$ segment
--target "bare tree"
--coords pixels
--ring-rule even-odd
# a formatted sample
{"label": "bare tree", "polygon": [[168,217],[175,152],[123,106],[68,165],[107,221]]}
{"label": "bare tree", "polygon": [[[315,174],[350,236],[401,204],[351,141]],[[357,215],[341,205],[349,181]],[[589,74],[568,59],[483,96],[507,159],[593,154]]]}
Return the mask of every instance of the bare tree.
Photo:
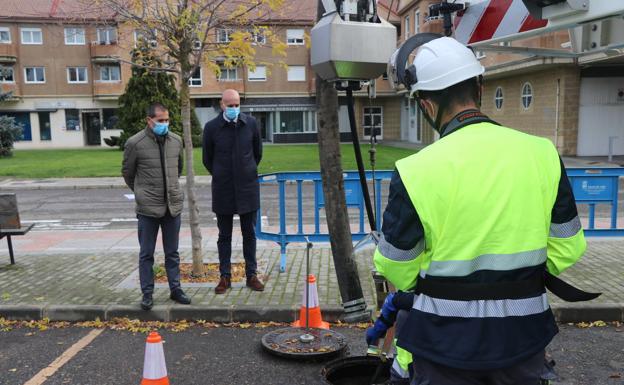
{"label": "bare tree", "polygon": [[172,71],[178,74],[185,149],[185,156],[187,179],[187,192],[192,240],[193,274],[199,275],[202,271],[202,239],[194,184],[193,151],[191,133],[189,80],[194,72],[201,66],[212,69],[218,76],[220,69],[218,62],[227,68],[246,66],[255,70],[255,52],[254,43],[261,39],[272,46],[274,55],[279,57],[285,55],[285,45],[267,24],[283,5],[285,0],[107,0],[96,0],[100,8],[114,13],[118,22],[128,24],[134,28],[136,34],[157,46],[167,70]]}

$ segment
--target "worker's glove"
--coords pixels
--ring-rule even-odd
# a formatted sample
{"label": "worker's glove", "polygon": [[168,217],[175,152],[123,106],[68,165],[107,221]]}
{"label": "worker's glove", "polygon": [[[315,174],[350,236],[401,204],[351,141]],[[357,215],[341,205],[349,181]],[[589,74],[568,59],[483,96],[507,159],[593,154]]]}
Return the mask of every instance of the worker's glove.
{"label": "worker's glove", "polygon": [[368,345],[375,345],[379,339],[385,336],[387,330],[392,327],[396,319],[397,311],[398,311],[393,302],[395,293],[389,293],[386,298],[382,307],[380,316],[378,317],[373,326],[366,331],[366,340]]}

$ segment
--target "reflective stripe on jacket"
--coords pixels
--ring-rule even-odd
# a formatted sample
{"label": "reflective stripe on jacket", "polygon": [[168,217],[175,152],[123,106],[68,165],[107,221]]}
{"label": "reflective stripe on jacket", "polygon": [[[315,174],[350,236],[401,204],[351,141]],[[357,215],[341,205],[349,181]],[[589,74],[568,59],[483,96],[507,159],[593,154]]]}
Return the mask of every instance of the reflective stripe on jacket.
{"label": "reflective stripe on jacket", "polygon": [[[416,297],[406,326],[399,332],[398,345],[415,355],[448,366],[466,369],[483,370],[510,366],[528,358],[544,348],[558,331],[543,287],[535,294],[505,298],[494,295],[498,284],[507,285],[541,275],[545,269],[556,275],[575,263],[585,251],[585,242],[569,182],[554,146],[547,140],[483,121],[464,126],[414,155],[397,162],[397,171],[413,207],[410,215],[415,216],[420,225],[385,224],[393,213],[384,213],[383,236],[375,255],[375,265],[378,271],[401,290],[414,288],[419,280],[463,287],[492,285],[492,298],[478,298],[459,300],[421,294]],[[408,229],[414,237],[409,242],[391,230],[395,227]],[[398,205],[392,201],[402,200],[391,187],[389,207]],[[405,223],[404,214],[394,214]]]}

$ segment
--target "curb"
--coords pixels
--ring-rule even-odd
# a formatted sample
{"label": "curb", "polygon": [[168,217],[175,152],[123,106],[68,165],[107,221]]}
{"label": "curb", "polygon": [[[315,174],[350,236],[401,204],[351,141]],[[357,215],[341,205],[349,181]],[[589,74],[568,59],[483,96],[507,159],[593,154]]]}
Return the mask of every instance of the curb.
{"label": "curb", "polygon": [[[47,185],[43,184],[23,185],[4,185],[0,184],[0,189],[4,191],[18,191],[41,190],[69,190],[92,189],[108,189],[127,188],[126,183],[112,183],[108,184],[53,184]],[[195,182],[195,187],[207,187],[211,186],[211,182]],[[180,187],[186,187],[186,183],[180,183]]]}
{"label": "curb", "polygon": [[[222,323],[239,322],[281,322],[286,323],[296,321],[300,308],[285,306],[261,306],[233,305],[226,307],[169,304],[156,306],[150,311],[144,311],[137,305],[0,305],[0,318],[12,320],[39,320],[47,317],[50,321],[67,321],[74,322],[91,321],[97,319],[105,321],[123,317],[145,321],[161,321],[166,322],[182,320],[203,320]],[[609,322],[624,322],[624,303],[609,303],[607,304],[577,305],[553,305],[552,310],[558,323],[572,323],[600,321]],[[322,308],[323,319],[328,322],[335,322],[343,320],[345,310],[341,307],[334,306]],[[372,315],[375,309],[369,305],[366,310]]]}
{"label": "curb", "polygon": [[[149,311],[143,311],[138,305],[0,305],[0,318],[12,320],[38,320],[47,318],[51,321],[62,321],[79,322],[96,320],[109,321],[115,318],[123,318],[138,319],[142,321],[158,321],[167,322],[183,320],[203,320],[222,323],[241,322],[278,322],[287,323],[295,321],[299,314],[299,308],[283,306],[258,306],[232,305],[228,307],[185,305],[168,304],[155,306]],[[322,308],[323,319],[328,322],[334,322],[341,321],[344,316],[344,309],[340,307]],[[372,315],[373,309],[370,305],[366,310]]]}

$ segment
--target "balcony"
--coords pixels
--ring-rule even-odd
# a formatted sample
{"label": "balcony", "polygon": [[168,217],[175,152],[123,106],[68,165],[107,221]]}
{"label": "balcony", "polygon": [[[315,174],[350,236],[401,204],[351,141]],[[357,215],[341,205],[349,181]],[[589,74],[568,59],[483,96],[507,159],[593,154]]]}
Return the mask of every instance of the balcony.
{"label": "balcony", "polygon": [[96,81],[94,84],[94,97],[100,99],[117,99],[124,91],[126,85],[122,82],[103,82]]}
{"label": "balcony", "polygon": [[0,93],[6,93],[10,92],[12,93],[10,97],[6,99],[5,98],[5,102],[18,101],[20,100],[22,95],[21,94],[20,89],[16,83],[0,83]]}
{"label": "balcony", "polygon": [[91,58],[94,63],[103,63],[118,62],[122,51],[118,45],[114,43],[102,45],[97,42],[92,42],[90,47],[91,53]]}
{"label": "balcony", "polygon": [[0,63],[15,63],[17,60],[17,48],[15,44],[0,44]]}

